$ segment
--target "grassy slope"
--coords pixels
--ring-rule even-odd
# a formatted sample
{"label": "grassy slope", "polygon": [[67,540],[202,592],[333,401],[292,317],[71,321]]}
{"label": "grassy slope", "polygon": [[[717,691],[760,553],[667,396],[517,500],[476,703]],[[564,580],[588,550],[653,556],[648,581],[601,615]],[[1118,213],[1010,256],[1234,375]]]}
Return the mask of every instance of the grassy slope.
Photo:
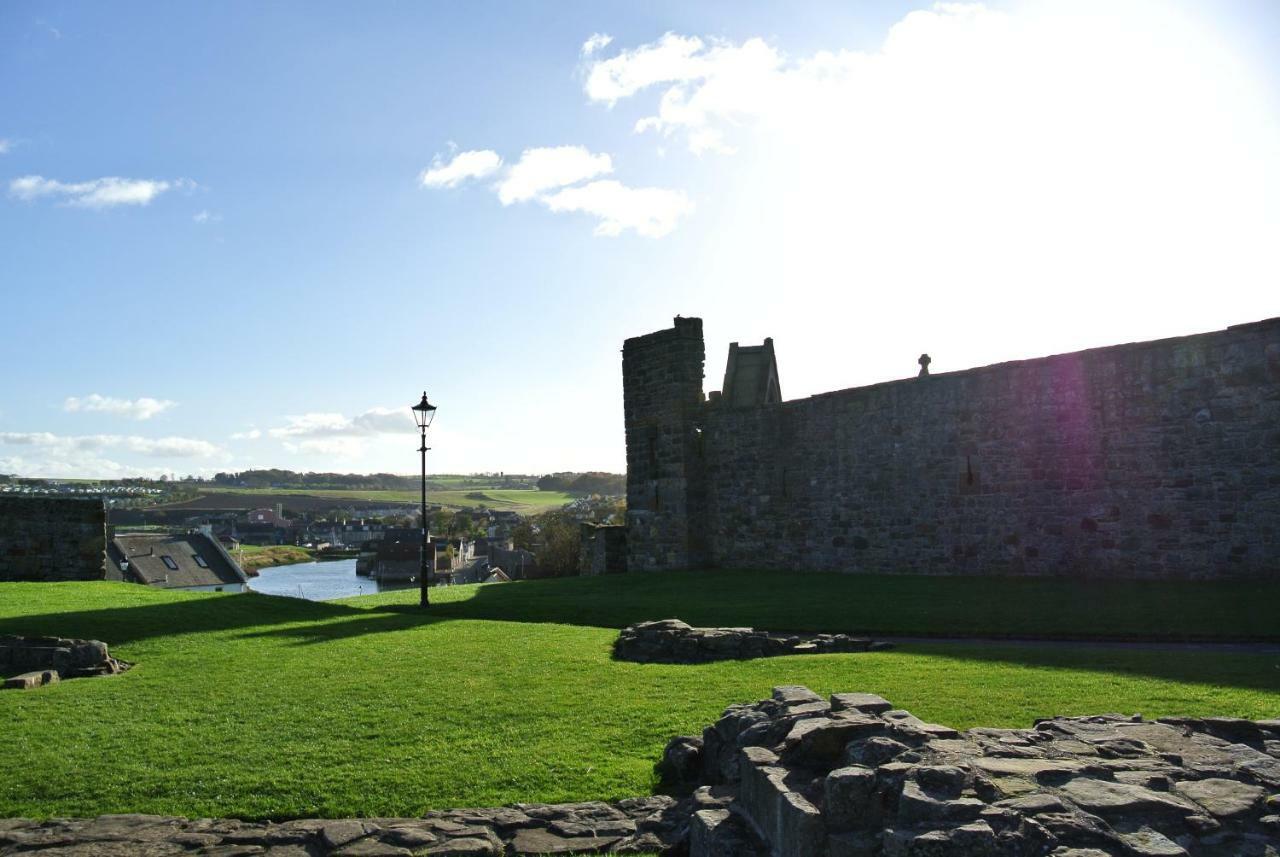
{"label": "grassy slope", "polygon": [[232,553],[242,567],[248,574],[265,568],[285,564],[312,561],[315,557],[313,552],[297,546],[267,546],[241,545]]}
{"label": "grassy slope", "polygon": [[[859,689],[877,692],[927,718],[953,725],[1026,725],[1037,715],[1107,711],[1275,716],[1280,710],[1280,670],[1274,655],[1033,646],[911,645],[889,653],[796,657],[696,666],[638,665],[611,661],[612,623],[677,614],[698,622],[858,629],[863,616],[922,630],[937,626],[964,589],[963,582],[912,578],[768,577],[743,573],[729,592],[715,575],[634,576],[442,589],[429,617],[410,607],[412,591],[323,605],[257,595],[183,595],[124,584],[0,584],[0,632],[42,632],[102,638],[138,667],[119,678],[68,682],[35,692],[0,694],[1,816],[133,811],[250,816],[413,814],[432,807],[618,797],[651,789],[652,767],[667,737],[698,730],[730,702],[758,699],[778,683],[804,683],[821,692]],[[1047,628],[1091,617],[1084,629],[1106,629],[1121,611],[1112,601],[1126,596],[1138,624],[1151,628],[1157,613],[1176,621],[1203,613],[1199,628],[1235,631],[1276,612],[1276,587],[1215,596],[1216,588],[1113,590],[1093,609],[1014,587],[999,610],[977,610],[991,583],[972,580],[971,609],[1017,628],[1021,604]],[[1228,600],[1244,608],[1233,617]]]}
{"label": "grassy slope", "polygon": [[[495,510],[534,513],[559,507],[573,500],[572,495],[557,491],[541,491],[534,489],[499,489],[479,487],[469,487],[447,490],[428,490],[428,502],[458,508],[473,508],[482,504]],[[391,503],[417,503],[420,499],[419,491],[336,489],[249,489],[216,487],[217,493],[265,495],[277,495],[286,505],[288,496],[301,495],[339,500],[356,500]],[[467,497],[473,493],[483,493],[488,499],[483,500]]]}

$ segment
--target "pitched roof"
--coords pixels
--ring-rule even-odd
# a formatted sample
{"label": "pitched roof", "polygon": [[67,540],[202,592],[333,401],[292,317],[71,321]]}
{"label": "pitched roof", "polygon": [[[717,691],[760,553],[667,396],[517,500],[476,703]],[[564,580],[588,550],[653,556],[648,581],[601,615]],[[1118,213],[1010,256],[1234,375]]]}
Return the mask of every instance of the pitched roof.
{"label": "pitched roof", "polygon": [[121,561],[127,560],[128,568],[123,574],[125,578],[165,588],[178,588],[240,584],[247,582],[247,578],[239,567],[213,540],[201,533],[171,534],[149,534],[122,534],[113,538],[108,548],[109,559],[118,568]]}

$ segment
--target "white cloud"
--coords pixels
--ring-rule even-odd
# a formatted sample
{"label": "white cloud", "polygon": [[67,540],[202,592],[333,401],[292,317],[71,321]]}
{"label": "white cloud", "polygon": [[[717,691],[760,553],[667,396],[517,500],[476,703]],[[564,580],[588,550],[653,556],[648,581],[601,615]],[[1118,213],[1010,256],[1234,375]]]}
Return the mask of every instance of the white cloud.
{"label": "white cloud", "polygon": [[66,183],[36,175],[28,175],[10,181],[10,195],[25,202],[47,197],[62,198],[67,205],[78,207],[98,209],[124,205],[147,205],[158,196],[172,189],[192,189],[196,184],[188,179],[167,180],[131,179],[116,177],[105,177],[79,183]]}
{"label": "white cloud", "polygon": [[407,408],[373,408],[350,418],[340,413],[316,412],[286,417],[287,422],[285,426],[269,429],[268,433],[271,437],[280,439],[311,438],[370,437],[383,434],[395,434],[414,431],[414,423]]}
{"label": "white cloud", "polygon": [[243,432],[237,432],[230,435],[231,440],[256,440],[262,437],[262,431],[256,428],[253,428]]}
{"label": "white cloud", "polygon": [[98,412],[127,417],[137,420],[147,420],[175,406],[176,402],[169,400],[161,400],[150,397],[142,397],[134,400],[106,397],[95,393],[85,397],[68,397],[64,403],[64,410],[68,412]]}
{"label": "white cloud", "polygon": [[613,180],[600,180],[581,187],[566,188],[541,200],[554,212],[582,212],[594,215],[601,219],[594,232],[599,236],[616,236],[629,229],[648,237],[661,237],[672,231],[680,219],[692,213],[695,204],[681,191],[656,188],[631,188]]}
{"label": "white cloud", "polygon": [[518,163],[509,169],[505,177],[497,186],[498,196],[503,205],[530,200],[547,191],[573,184],[613,172],[612,161],[608,154],[594,154],[581,145],[525,149]]}
{"label": "white cloud", "polygon": [[490,150],[474,150],[457,153],[450,161],[446,162],[438,155],[433,158],[432,165],[420,174],[420,182],[424,187],[435,188],[454,188],[469,180],[484,178],[494,173],[500,168],[502,161],[498,154]]}
{"label": "white cloud", "polygon": [[608,34],[595,33],[588,38],[583,44],[581,48],[581,56],[588,57],[608,46],[614,39]]}
{"label": "white cloud", "polygon": [[363,439],[352,437],[334,437],[330,438],[311,438],[296,442],[287,441],[283,443],[284,449],[293,454],[312,454],[353,459],[358,458],[364,454],[366,446]]}
{"label": "white cloud", "polygon": [[209,458],[225,455],[225,450],[204,440],[180,437],[149,438],[137,436],[113,435],[84,435],[78,436],[58,435],[47,432],[1,432],[0,444],[34,447],[57,454],[66,454],[79,451],[93,451],[105,449],[114,449],[152,457],[200,457]]}
{"label": "white cloud", "polygon": [[0,138],[0,155],[6,154],[11,151],[13,145],[13,141],[7,138]]}
{"label": "white cloud", "polygon": [[184,467],[180,475],[173,467],[157,466],[137,466],[91,454],[79,454],[69,458],[32,458],[21,456],[0,457],[0,472],[31,478],[89,478],[104,479],[177,477],[181,475],[194,475],[211,476],[218,469],[211,467]]}
{"label": "white cloud", "polygon": [[221,222],[222,216],[206,209],[198,212],[192,216],[193,221],[200,224]]}
{"label": "white cloud", "polygon": [[592,63],[587,69],[585,88],[589,98],[610,104],[659,83],[694,79],[703,74],[706,58],[697,56],[703,51],[704,44],[700,38],[667,33],[657,42],[621,53],[609,59]]}

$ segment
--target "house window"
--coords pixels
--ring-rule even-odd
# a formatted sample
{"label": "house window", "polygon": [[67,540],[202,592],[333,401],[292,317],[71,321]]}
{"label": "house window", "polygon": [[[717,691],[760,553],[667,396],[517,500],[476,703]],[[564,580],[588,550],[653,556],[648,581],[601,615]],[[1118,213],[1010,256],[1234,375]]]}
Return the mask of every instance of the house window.
{"label": "house window", "polygon": [[193,554],[193,559],[198,566],[205,569],[209,568],[207,561],[199,554]]}
{"label": "house window", "polygon": [[162,555],[161,559],[165,566],[171,570],[178,570],[178,566],[175,560],[169,555]]}

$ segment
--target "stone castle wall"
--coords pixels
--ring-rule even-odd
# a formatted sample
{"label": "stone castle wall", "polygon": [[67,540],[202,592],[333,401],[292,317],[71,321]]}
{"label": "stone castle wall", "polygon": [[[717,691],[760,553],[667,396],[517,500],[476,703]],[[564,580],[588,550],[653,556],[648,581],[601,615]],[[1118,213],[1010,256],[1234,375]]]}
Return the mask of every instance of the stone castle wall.
{"label": "stone castle wall", "polygon": [[704,480],[699,436],[694,428],[703,410],[702,378],[705,353],[701,318],[676,318],[674,328],[627,340],[623,350],[623,368],[628,482],[627,511],[628,540],[627,569],[636,570],[697,566],[707,562]]}
{"label": "stone castle wall", "polygon": [[106,512],[101,499],[34,497],[0,497],[0,581],[43,581],[100,580],[105,578]]}
{"label": "stone castle wall", "polygon": [[[731,408],[720,400],[659,412],[660,427],[640,425],[627,407],[629,568],[727,567],[882,572],[1060,574],[1176,578],[1280,574],[1280,323],[1278,319],[1207,334],[1117,346],[880,384],[771,405]],[[702,371],[688,347],[650,356],[644,366],[624,366],[624,384],[642,378],[653,384]],[[683,459],[667,452],[657,481],[645,466],[644,432],[666,439],[659,450],[686,449]],[[705,530],[703,561],[673,549],[696,519]],[[673,482],[695,503],[658,512],[650,504]]]}

